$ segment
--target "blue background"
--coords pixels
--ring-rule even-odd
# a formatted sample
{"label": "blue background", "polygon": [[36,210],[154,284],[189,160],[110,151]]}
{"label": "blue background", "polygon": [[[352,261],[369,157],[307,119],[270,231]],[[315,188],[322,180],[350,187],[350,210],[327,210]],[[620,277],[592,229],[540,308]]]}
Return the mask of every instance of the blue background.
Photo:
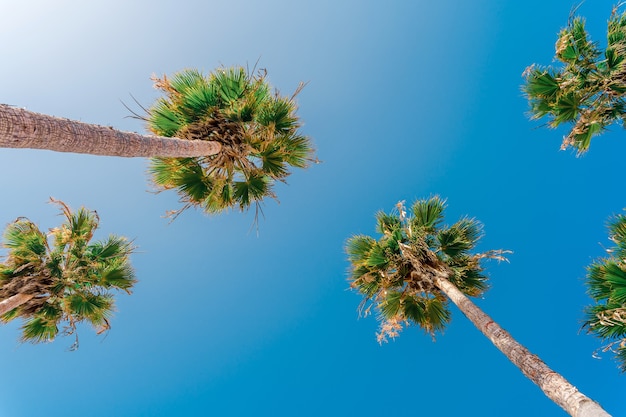
{"label": "blue background", "polygon": [[[277,185],[280,204],[268,200],[256,234],[253,212],[208,216],[190,209],[171,224],[161,216],[179,206],[175,192],[151,193],[146,160],[74,155],[31,150],[1,150],[0,222],[26,215],[46,230],[61,222],[57,208],[45,203],[50,196],[99,211],[102,237],[112,233],[130,236],[139,248],[133,259],[139,281],[132,296],[119,295],[112,329],[104,338],[82,327],[78,352],[66,352],[73,340],[61,338],[48,345],[19,345],[19,322],[0,328],[0,415],[9,417],[58,416],[379,416],[383,415],[482,416],[554,416],[565,415],[453,307],[453,322],[435,342],[416,328],[407,328],[397,340],[381,346],[375,341],[376,319],[358,319],[359,296],[348,289],[344,240],[356,233],[374,234],[374,212],[435,194],[448,199],[449,222],[467,214],[484,222],[486,235],[479,249],[511,249],[510,263],[489,263],[492,288],[477,304],[534,353],[616,417],[626,417],[626,382],[609,355],[591,358],[601,341],[580,331],[583,308],[591,302],[584,290],[585,266],[609,248],[605,220],[626,206],[623,175],[624,132],[619,126],[592,142],[590,153],[581,158],[559,149],[564,130],[550,130],[526,119],[527,104],[520,89],[524,68],[532,63],[551,64],[557,32],[566,24],[572,3],[565,1],[509,1],[479,0],[470,2],[318,0],[314,2],[279,0],[152,1],[2,0],[0,4],[0,102],[47,114],[143,133],[144,127],[121,103],[137,108],[130,95],[148,107],[158,95],[149,78],[191,67],[208,72],[221,65],[259,65],[283,94],[291,94],[301,81],[310,82],[298,98],[304,132],[312,138],[322,163],[292,174],[287,185]],[[589,0],[580,7],[593,38],[604,44],[612,1]]]}

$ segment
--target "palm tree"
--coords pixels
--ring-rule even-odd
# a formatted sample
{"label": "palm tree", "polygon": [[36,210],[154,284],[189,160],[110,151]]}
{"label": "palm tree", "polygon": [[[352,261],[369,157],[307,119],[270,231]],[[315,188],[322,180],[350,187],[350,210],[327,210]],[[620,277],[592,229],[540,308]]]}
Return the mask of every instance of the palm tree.
{"label": "palm tree", "polygon": [[587,151],[593,137],[603,132],[614,123],[625,125],[626,119],[626,13],[619,14],[615,6],[609,20],[606,49],[602,50],[597,43],[591,41],[585,27],[585,20],[580,17],[574,17],[574,9],[571,14],[566,27],[560,31],[555,47],[556,51],[555,59],[559,62],[558,66],[542,66],[532,65],[524,71],[525,82],[523,89],[529,101],[531,119],[539,119],[545,116],[549,118],[548,126],[555,128],[564,122],[573,126],[563,141],[562,150],[572,146],[579,155]]}
{"label": "palm tree", "polygon": [[621,371],[626,373],[626,223],[626,216],[618,215],[610,221],[608,226],[611,240],[617,245],[606,252],[610,255],[606,258],[597,260],[588,267],[587,280],[588,292],[596,303],[586,309],[586,317],[584,326],[589,331],[608,343],[602,350],[606,351],[610,350],[615,353]]}
{"label": "palm tree", "polygon": [[368,314],[373,307],[378,313],[382,323],[378,337],[379,343],[397,335],[404,325],[414,324],[433,336],[450,322],[451,315],[448,301],[452,301],[475,326],[551,399],[572,416],[609,416],[599,405],[581,393],[561,376],[550,369],[538,358],[521,345],[470,300],[467,296],[479,296],[485,292],[488,286],[481,262],[485,259],[504,260],[505,251],[500,250],[472,253],[482,234],[482,225],[472,218],[463,218],[450,226],[442,225],[445,202],[437,196],[417,201],[412,207],[412,216],[408,216],[402,202],[393,214],[377,213],[377,232],[383,235],[377,240],[369,236],[359,235],[349,238],[346,249],[352,266],[350,277],[351,287],[363,294],[364,299],[360,307],[361,313]]}
{"label": "palm tree", "polygon": [[198,206],[211,214],[235,207],[243,211],[255,204],[258,210],[258,203],[265,197],[276,198],[272,188],[276,181],[283,181],[290,174],[289,167],[305,168],[312,159],[312,148],[309,138],[299,132],[300,122],[295,113],[297,109],[294,98],[302,88],[303,83],[291,97],[283,97],[273,91],[267,80],[265,70],[252,75],[242,67],[221,68],[206,76],[195,70],[185,70],[170,77],[155,78],[155,86],[166,94],[148,110],[145,119],[152,133],[163,136],[215,141],[221,145],[220,153],[203,156],[184,158],[158,158],[153,160],[150,168],[155,184],[162,189],[176,189],[180,194],[184,209],[191,206]]}
{"label": "palm tree", "polygon": [[45,149],[53,151],[128,157],[155,157],[150,168],[154,182],[159,189],[177,189],[184,206],[177,213],[191,206],[200,207],[212,214],[234,207],[243,211],[267,197],[276,198],[272,188],[276,181],[284,181],[290,174],[290,167],[304,168],[313,160],[313,151],[310,139],[299,131],[300,125],[295,98],[305,84],[300,85],[292,96],[284,97],[275,92],[267,80],[265,70],[250,75],[243,67],[221,68],[206,76],[196,70],[185,70],[170,77],[154,78],[155,84],[165,95],[146,111],[146,116],[134,115],[147,122],[148,127],[156,136],[146,136],[44,115],[5,105],[0,105],[0,147]]}
{"label": "palm tree", "polygon": [[[50,230],[48,236],[28,219],[20,218],[9,225],[4,232],[4,246],[9,252],[0,268],[0,307],[0,320],[7,322],[19,317],[24,319],[21,340],[35,343],[51,341],[59,334],[59,323],[65,323],[62,335],[76,335],[76,326],[82,322],[91,323],[100,333],[110,328],[109,319],[114,309],[114,299],[109,290],[122,290],[129,293],[136,280],[128,258],[134,248],[125,238],[111,235],[103,241],[90,242],[100,220],[95,212],[81,208],[74,213],[61,201],[51,200],[60,206],[65,219],[61,226]],[[78,337],[72,348],[78,347]]]}

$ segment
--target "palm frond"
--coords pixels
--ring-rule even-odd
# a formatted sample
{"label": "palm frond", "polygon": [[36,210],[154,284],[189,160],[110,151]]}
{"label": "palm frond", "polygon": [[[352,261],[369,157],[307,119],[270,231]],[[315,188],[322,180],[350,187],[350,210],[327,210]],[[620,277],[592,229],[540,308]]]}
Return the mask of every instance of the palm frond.
{"label": "palm frond", "polygon": [[184,96],[188,91],[201,84],[206,84],[205,78],[200,71],[193,69],[187,69],[174,74],[171,78],[164,77],[163,79],[157,79],[154,81],[162,83],[160,85],[165,92],[171,94],[175,94],[176,97]]}
{"label": "palm frond", "polygon": [[97,327],[103,324],[105,320],[111,316],[114,306],[113,297],[109,294],[93,294],[89,292],[79,292],[68,296],[65,300],[65,307],[72,315],[76,317],[77,321],[87,320]]}
{"label": "palm frond", "polygon": [[482,225],[474,219],[464,218],[448,228],[441,229],[437,235],[437,239],[439,243],[439,249],[447,256],[453,259],[464,255],[470,250],[474,248],[478,241],[482,236]]}
{"label": "palm frond", "polygon": [[369,254],[376,241],[372,238],[368,236],[362,235],[357,235],[352,237],[347,241],[346,246],[346,251],[348,254],[348,256],[351,263],[361,265],[369,256]]}
{"label": "palm frond", "polygon": [[387,291],[387,292],[383,299],[379,303],[378,307],[381,315],[383,319],[389,319],[399,315],[403,308],[404,296],[403,292],[399,291]]}
{"label": "palm frond", "polygon": [[526,94],[534,99],[539,98],[545,99],[549,101],[555,101],[560,88],[557,79],[557,75],[553,74],[554,69],[544,69],[533,67],[527,71],[525,87],[523,87]]}
{"label": "palm frond", "polygon": [[438,228],[443,220],[444,213],[446,206],[446,201],[438,196],[434,196],[430,198],[416,201],[412,206],[412,211],[413,217],[411,223],[414,228],[422,228],[427,232],[431,233]]}
{"label": "palm frond", "polygon": [[27,219],[18,219],[7,227],[3,235],[4,240],[3,244],[9,251],[8,264],[18,267],[27,263],[39,261],[47,253],[47,239],[44,233],[42,233],[36,225]]}
{"label": "palm frond", "polygon": [[270,195],[271,189],[271,179],[261,171],[256,172],[251,172],[248,177],[241,181],[235,181],[233,185],[234,192],[233,197],[239,204],[242,210],[250,206],[252,203],[261,201],[265,196]]}
{"label": "palm frond", "polygon": [[377,224],[376,229],[377,232],[383,235],[389,235],[393,233],[397,230],[402,227],[400,218],[396,215],[392,214],[388,214],[381,211],[379,211],[376,215]]}
{"label": "palm frond", "polygon": [[21,341],[34,343],[49,342],[55,339],[59,331],[56,320],[47,320],[41,317],[35,317],[27,320],[22,327],[22,332]]}

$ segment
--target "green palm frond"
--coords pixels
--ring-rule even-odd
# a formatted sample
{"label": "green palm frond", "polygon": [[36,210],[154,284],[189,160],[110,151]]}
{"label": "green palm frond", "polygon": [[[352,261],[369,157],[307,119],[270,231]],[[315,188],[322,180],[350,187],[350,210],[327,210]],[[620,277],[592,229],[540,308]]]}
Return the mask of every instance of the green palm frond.
{"label": "green palm frond", "polygon": [[279,144],[282,151],[282,156],[285,164],[298,168],[306,168],[308,164],[311,160],[311,156],[313,152],[310,141],[306,136],[295,134],[281,138],[280,136],[274,140]]}
{"label": "green palm frond", "polygon": [[233,186],[234,192],[233,196],[235,201],[237,201],[241,210],[244,210],[253,203],[259,202],[266,196],[273,195],[271,191],[271,178],[263,173],[260,169],[249,173],[248,177],[243,180],[234,182]]}
{"label": "green palm frond", "polygon": [[357,235],[352,237],[347,241],[346,245],[346,249],[350,262],[357,265],[362,265],[366,260],[370,252],[376,241],[372,238],[368,236],[362,235]]}
{"label": "green palm frond", "polygon": [[555,48],[555,56],[561,65],[544,68],[532,65],[524,73],[524,81],[523,90],[528,99],[531,119],[537,119],[548,117],[548,125],[553,128],[563,124],[571,124],[571,129],[563,140],[562,149],[573,147],[579,155],[587,151],[593,138],[601,134],[613,123],[624,124],[626,109],[624,102],[626,91],[626,13],[618,13],[615,8],[608,22],[607,35],[608,42],[605,51],[601,50],[596,42],[591,41],[582,17],[571,18],[567,26],[559,33]]}
{"label": "green palm frond", "polygon": [[[556,100],[558,94],[560,89],[557,79],[560,75],[559,73],[554,73],[555,70],[551,68],[545,69],[534,67],[528,71],[526,80],[525,91],[528,96],[534,100],[542,99],[548,102]],[[533,112],[532,116],[536,118],[544,115],[538,115]]]}
{"label": "green palm frond", "polygon": [[588,34],[585,28],[585,20],[580,17],[576,17],[569,22],[567,27],[562,30],[559,34],[555,49],[557,58],[566,64],[573,65],[592,62],[596,60],[600,54],[597,44],[589,40]]}
{"label": "green palm frond", "polygon": [[234,103],[244,96],[244,95],[253,85],[246,72],[241,66],[237,68],[225,68],[219,69],[211,74],[210,78],[222,102],[228,104]]}
{"label": "green palm frond", "polygon": [[379,307],[380,313],[383,319],[390,319],[400,315],[402,315],[404,298],[404,293],[401,291],[387,291],[384,298],[380,300]]}
{"label": "green palm frond", "polygon": [[484,273],[483,269],[475,256],[467,255],[446,260],[451,272],[449,280],[459,288],[464,294],[471,296],[480,296],[489,289],[488,278]]}
{"label": "green palm frond", "polygon": [[432,334],[443,331],[451,319],[451,314],[446,302],[440,298],[436,297],[424,297],[420,300],[423,304],[426,319],[423,324],[421,322],[420,325],[425,330]]}
{"label": "green palm frond", "polygon": [[9,311],[3,315],[0,316],[0,321],[4,322],[2,323],[7,323],[11,321],[17,317],[18,315],[18,309],[14,309]]}
{"label": "green palm frond", "polygon": [[607,250],[608,257],[596,260],[587,269],[586,283],[588,293],[596,303],[586,308],[584,326],[591,333],[599,337],[606,345],[605,350],[612,350],[615,354],[621,371],[626,373],[626,364],[624,352],[626,345],[626,265],[624,256],[624,247],[626,243],[626,217],[620,215],[611,219],[608,226],[611,239],[617,246]]}
{"label": "green palm frond", "polygon": [[596,261],[587,268],[587,278],[588,294],[596,301],[598,301],[609,298],[611,293],[611,286],[605,278],[607,269],[619,268],[615,263],[610,260],[605,259],[605,260]]}
{"label": "green palm frond", "polygon": [[6,322],[20,317],[25,320],[22,330],[22,341],[41,342],[51,341],[58,335],[60,324],[65,322],[63,334],[74,334],[78,323],[87,322],[100,330],[109,329],[109,319],[114,309],[114,300],[107,290],[122,290],[129,293],[136,281],[129,259],[134,248],[125,238],[111,235],[106,240],[91,242],[99,223],[98,213],[82,208],[73,212],[64,202],[51,200],[59,205],[66,220],[58,227],[51,230],[48,237],[27,219],[19,219],[8,226],[4,235],[8,255],[0,267],[0,299],[5,299],[19,293],[35,295],[30,300],[1,317]]}
{"label": "green palm frond", "polygon": [[383,242],[379,242],[373,246],[370,252],[366,262],[367,265],[378,270],[384,270],[392,263],[392,259],[388,256],[389,254],[385,249]]}
{"label": "green palm frond", "polygon": [[412,223],[413,227],[418,228],[422,228],[427,232],[431,233],[439,227],[443,219],[443,215],[446,205],[446,201],[437,196],[424,200],[419,200],[414,203],[412,207],[412,212],[413,216]]}
{"label": "green palm frond", "polygon": [[173,137],[184,125],[184,121],[182,113],[177,112],[171,108],[169,102],[163,99],[159,99],[151,109],[149,122],[152,130],[155,134],[167,137]]}
{"label": "green palm frond", "polygon": [[20,340],[23,342],[29,342],[36,343],[49,342],[55,339],[59,331],[56,320],[47,320],[41,317],[34,317],[27,320],[22,327],[22,335]]}
{"label": "green palm frond", "polygon": [[45,254],[47,250],[47,237],[38,228],[35,224],[26,219],[18,219],[7,227],[3,235],[4,241],[4,246],[11,251],[10,265],[16,268],[26,264],[39,261]]}
{"label": "green palm frond", "polygon": [[103,325],[111,315],[114,307],[113,297],[109,294],[93,294],[89,292],[77,292],[65,298],[64,306],[66,311],[75,317],[74,321],[77,322],[86,320],[93,324],[95,328]]}
{"label": "green palm frond", "polygon": [[151,131],[159,135],[189,139],[218,141],[222,147],[220,154],[199,158],[167,159],[154,159],[149,169],[155,185],[160,189],[176,189],[186,207],[197,206],[211,213],[217,213],[233,207],[245,211],[253,204],[257,205],[267,197],[274,198],[273,185],[276,181],[284,181],[290,174],[290,167],[305,168],[312,159],[313,151],[309,138],[298,132],[301,124],[296,114],[297,107],[293,97],[289,98],[273,93],[264,71],[252,76],[242,67],[218,68],[207,76],[195,70],[185,70],[171,76],[155,80],[155,86],[166,94],[148,110],[148,124]]}
{"label": "green palm frond", "polygon": [[405,319],[413,324],[418,326],[431,335],[437,332],[443,331],[451,318],[450,312],[445,301],[440,298],[428,295],[426,296],[407,296],[402,301],[403,307],[402,312]]}
{"label": "green palm frond", "polygon": [[474,219],[463,218],[450,226],[443,225],[445,201],[437,196],[413,203],[411,216],[407,216],[403,203],[398,204],[395,211],[391,213],[380,212],[376,214],[376,230],[380,236],[378,240],[364,235],[356,235],[347,240],[346,249],[351,266],[349,279],[351,288],[356,289],[365,297],[363,303],[372,303],[365,311],[373,307],[378,311],[381,322],[379,341],[397,336],[404,323],[416,325],[433,336],[444,329],[451,318],[446,299],[434,283],[433,277],[443,274],[466,295],[479,296],[488,288],[486,276],[481,265],[482,259],[503,259],[503,251],[491,251],[483,253],[471,253],[482,236],[482,225]]}
{"label": "green palm frond", "polygon": [[451,226],[440,230],[436,235],[439,245],[440,252],[453,259],[466,254],[469,250],[473,249],[482,236],[482,225],[474,219],[464,218]]}
{"label": "green palm frond", "polygon": [[388,214],[381,211],[376,214],[377,225],[376,226],[376,230],[379,234],[386,235],[390,235],[399,230],[402,226],[400,218],[394,214]]}

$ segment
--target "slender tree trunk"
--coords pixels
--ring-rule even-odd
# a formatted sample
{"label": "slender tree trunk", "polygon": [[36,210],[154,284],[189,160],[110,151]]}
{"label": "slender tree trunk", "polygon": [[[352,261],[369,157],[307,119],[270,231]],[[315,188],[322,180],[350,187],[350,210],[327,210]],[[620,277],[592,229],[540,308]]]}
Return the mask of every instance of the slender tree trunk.
{"label": "slender tree trunk", "polygon": [[551,369],[535,355],[531,353],[480,309],[454,285],[448,280],[446,275],[442,273],[435,276],[433,280],[434,284],[447,295],[450,299],[479,330],[492,341],[495,346],[501,351],[531,380],[542,389],[546,396],[557,404],[573,417],[611,417],[608,413],[602,409],[600,405],[587,397],[560,375]]}
{"label": "slender tree trunk", "polygon": [[33,298],[35,294],[22,294],[18,293],[4,300],[0,301],[0,316],[1,316],[27,302]]}
{"label": "slender tree trunk", "polygon": [[0,148],[19,148],[42,149],[60,152],[66,152],[96,155],[130,157],[193,157],[214,155],[220,152],[221,146],[218,142],[199,140],[183,140],[183,139],[141,135],[136,133],[118,131],[110,127],[89,124],[45,115],[6,105],[0,104]]}

